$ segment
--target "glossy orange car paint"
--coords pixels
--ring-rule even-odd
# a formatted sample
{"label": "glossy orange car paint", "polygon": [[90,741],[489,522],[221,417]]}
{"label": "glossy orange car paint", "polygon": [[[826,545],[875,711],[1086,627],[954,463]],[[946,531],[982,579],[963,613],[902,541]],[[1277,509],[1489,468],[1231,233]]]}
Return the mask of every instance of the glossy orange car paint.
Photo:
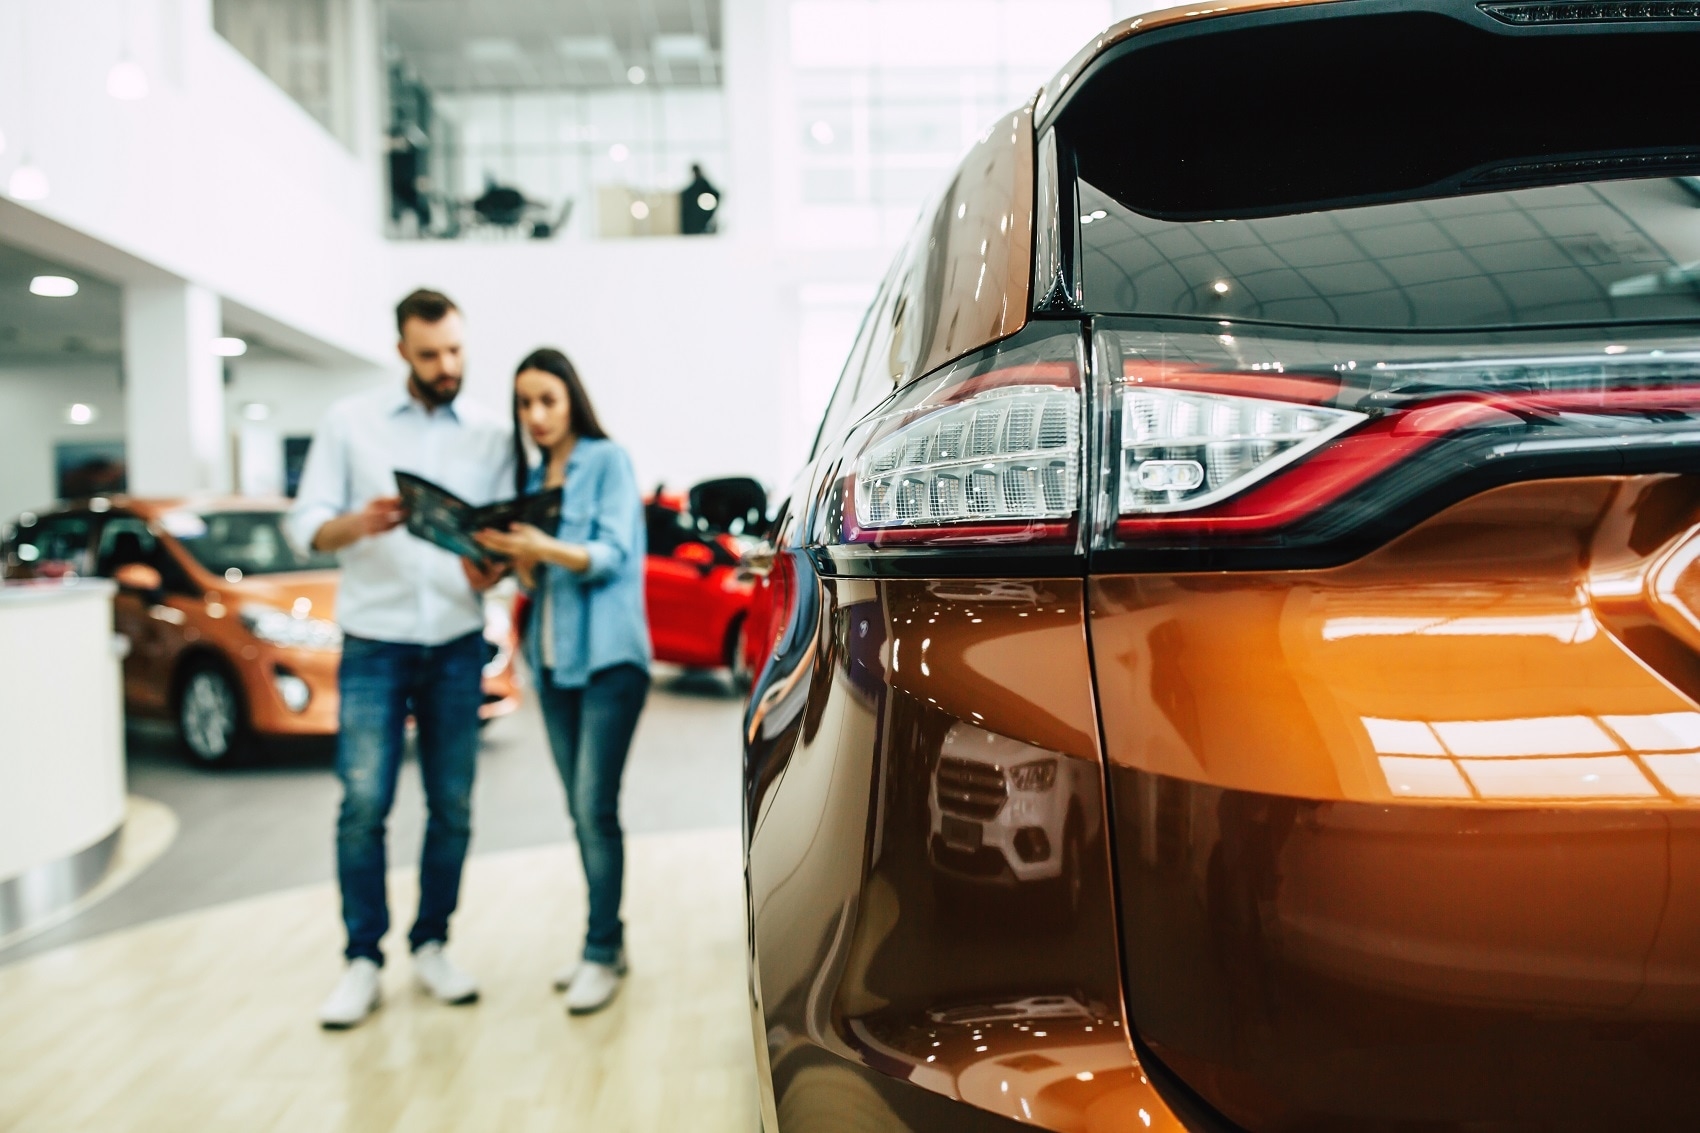
{"label": "glossy orange car paint", "polygon": [[1464,501],[1368,557],[1335,570],[1257,575],[1143,575],[1093,579],[1092,626],[1121,853],[1130,1007],[1153,1051],[1244,1127],[1289,1127],[1342,1111],[1417,1116],[1458,1109],[1551,1127],[1664,1122],[1691,1098],[1692,1080],[1677,1067],[1693,1049],[1684,1023],[1700,1006],[1700,921],[1685,898],[1700,881],[1700,718],[1692,647],[1674,648],[1668,625],[1689,626],[1659,579],[1682,575],[1700,532],[1700,488],[1692,476],[1648,477],[1513,484]]}
{"label": "glossy orange car paint", "polygon": [[[1059,145],[1067,100],[1092,94],[1123,126],[1164,113],[1091,91],[1135,40],[1209,46],[1214,29],[1282,28],[1287,43],[1348,15],[1365,29],[1393,6],[1252,0],[1128,20],[1089,45],[1026,111],[995,123],[894,263],[850,359],[813,453],[754,562],[760,670],[745,719],[745,803],[752,1009],[764,1126],[772,1133],[824,1130],[1499,1130],[1688,1128],[1700,1102],[1700,694],[1700,473],[1693,312],[1533,326],[1420,323],[1407,335],[1348,321],[1282,328],[1272,315],[1204,316],[1243,280],[1202,273],[1184,314],[1095,306],[1080,269],[1085,225],[1157,251],[1128,294],[1192,255],[1265,245],[1298,208],[1272,196],[1265,226],[1180,231],[1240,216],[1176,207],[1170,231],[1071,203],[1083,130]],[[1260,482],[1179,507],[1185,492],[1217,487],[1197,462],[1136,440],[1166,405],[1241,405],[1291,417],[1302,447]],[[1694,36],[1634,5],[1418,2],[1424,34],[1469,34],[1531,57],[1613,18],[1668,62]],[[1016,407],[1047,420],[1078,389],[1082,421],[1018,451],[1035,473],[1082,455],[1078,511],[1028,496],[1016,519],[974,518],[969,467],[1014,449],[971,447],[982,411],[1013,433]],[[1625,306],[1689,246],[1692,203],[1672,186],[1636,180],[1672,224],[1641,228],[1647,275],[1617,264],[1586,286]],[[1023,313],[990,321],[959,284],[1004,265],[1016,239],[1030,248]],[[1486,188],[1469,182],[1390,189],[1387,201],[1441,200],[1424,222],[1490,214]],[[1308,213],[1335,211],[1327,236],[1377,237],[1367,194],[1324,189]],[[1576,212],[1541,245],[1493,249],[1502,264],[1563,250],[1592,224]],[[1010,231],[957,242],[951,224],[1013,214]],[[1506,172],[1566,187],[1597,165]],[[1537,211],[1561,191],[1533,188],[1515,205]],[[1031,168],[1032,192],[1004,177]]]}
{"label": "glossy orange car paint", "polygon": [[[277,740],[330,738],[339,731],[337,673],[340,648],[277,644],[255,633],[242,617],[245,609],[261,608],[299,619],[334,620],[337,583],[335,570],[306,570],[272,574],[215,576],[171,533],[173,515],[213,516],[222,513],[281,514],[288,502],[239,498],[188,501],[116,497],[85,506],[40,513],[38,523],[78,513],[89,522],[75,559],[51,564],[8,563],[8,574],[26,577],[43,570],[119,574],[120,587],[114,601],[114,629],[129,642],[122,670],[127,711],[137,716],[174,719],[179,713],[186,682],[197,669],[210,666],[230,677],[241,715],[239,742],[252,737]],[[516,710],[521,694],[513,663],[516,640],[511,622],[487,629],[493,655],[486,668],[481,719],[489,720]],[[157,543],[145,564],[104,564],[99,548],[110,545],[114,521],[141,525]],[[279,677],[296,677],[306,686],[305,704],[294,708],[285,701]],[[144,565],[144,576],[123,571],[125,565]],[[149,586],[125,585],[143,576]]]}

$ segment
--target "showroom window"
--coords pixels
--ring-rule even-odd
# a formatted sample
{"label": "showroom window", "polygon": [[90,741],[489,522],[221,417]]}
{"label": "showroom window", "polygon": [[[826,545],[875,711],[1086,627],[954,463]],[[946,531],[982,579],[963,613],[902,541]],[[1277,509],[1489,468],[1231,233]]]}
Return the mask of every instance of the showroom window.
{"label": "showroom window", "polygon": [[337,138],[351,147],[354,136],[351,52],[353,21],[350,0],[213,0],[214,29]]}

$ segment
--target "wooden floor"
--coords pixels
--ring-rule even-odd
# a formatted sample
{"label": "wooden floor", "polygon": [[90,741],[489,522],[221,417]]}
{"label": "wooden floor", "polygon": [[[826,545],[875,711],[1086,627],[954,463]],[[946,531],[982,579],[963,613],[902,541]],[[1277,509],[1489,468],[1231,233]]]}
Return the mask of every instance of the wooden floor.
{"label": "wooden floor", "polygon": [[443,1006],[414,991],[402,941],[415,893],[411,874],[392,878],[392,909],[401,928],[387,944],[383,1009],[350,1033],[321,1032],[313,1014],[340,972],[341,933],[334,886],[317,886],[226,905],[70,946],[0,969],[0,1129],[9,1133],[202,1131],[478,1131],[619,1130],[753,1133],[757,1126],[745,977],[738,844],[735,830],[646,835],[629,842],[626,916],[632,975],[614,1006],[594,1017],[569,1019],[549,985],[554,971],[577,952],[584,915],[583,883],[574,851],[564,845],[471,858],[450,953],[481,980],[482,1000],[470,1007]]}

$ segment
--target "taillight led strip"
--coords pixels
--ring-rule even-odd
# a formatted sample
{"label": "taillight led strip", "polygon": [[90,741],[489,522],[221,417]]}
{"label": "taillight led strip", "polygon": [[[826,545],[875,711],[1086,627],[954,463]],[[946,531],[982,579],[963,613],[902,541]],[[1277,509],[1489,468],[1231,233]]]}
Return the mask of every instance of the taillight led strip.
{"label": "taillight led strip", "polygon": [[[1700,386],[1468,395],[1451,394],[1406,408],[1397,409],[1366,422],[1236,497],[1196,511],[1119,517],[1114,532],[1122,539],[1179,535],[1253,535],[1280,529],[1329,505],[1424,450],[1467,429],[1526,423],[1528,416],[1560,412],[1596,411],[1607,414],[1673,410],[1700,410]],[[1199,374],[1163,384],[1205,392],[1246,392],[1247,383],[1222,374],[1222,382],[1198,382]],[[1260,375],[1252,375],[1259,396],[1274,392]]]}

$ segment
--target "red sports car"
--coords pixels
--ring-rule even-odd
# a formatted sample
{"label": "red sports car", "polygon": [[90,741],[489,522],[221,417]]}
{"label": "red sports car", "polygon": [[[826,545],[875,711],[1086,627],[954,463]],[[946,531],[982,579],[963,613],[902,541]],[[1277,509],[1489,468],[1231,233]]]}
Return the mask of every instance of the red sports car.
{"label": "red sports car", "polygon": [[738,680],[747,680],[753,670],[749,659],[755,655],[745,628],[753,589],[752,580],[740,570],[740,560],[765,521],[766,493],[759,483],[746,477],[707,481],[682,494],[659,487],[646,501],[647,542],[646,603],[656,660],[696,668],[727,667]]}

